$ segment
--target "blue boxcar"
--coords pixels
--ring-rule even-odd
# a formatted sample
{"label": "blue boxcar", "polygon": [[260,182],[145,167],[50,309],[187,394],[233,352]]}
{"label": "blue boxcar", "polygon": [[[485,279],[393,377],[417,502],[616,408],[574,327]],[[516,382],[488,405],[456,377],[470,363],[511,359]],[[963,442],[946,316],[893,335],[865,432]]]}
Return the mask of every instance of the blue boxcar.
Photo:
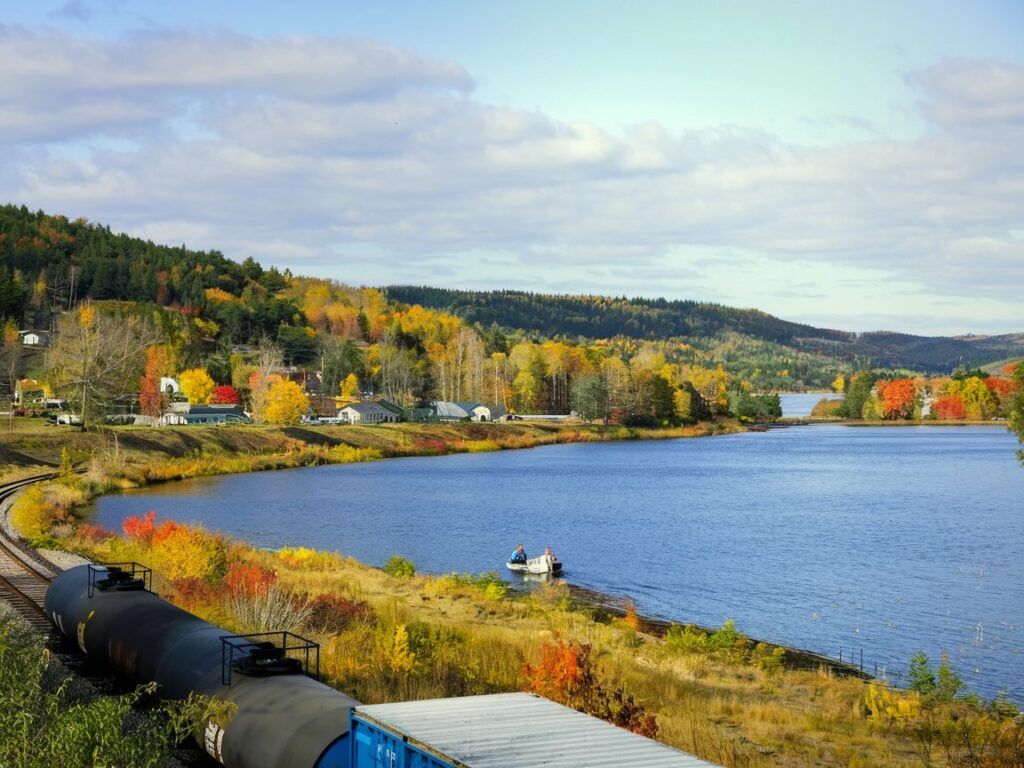
{"label": "blue boxcar", "polygon": [[622,768],[627,765],[648,768],[713,768],[711,763],[532,694],[516,693],[358,706],[351,710],[349,738],[353,768],[565,768]]}

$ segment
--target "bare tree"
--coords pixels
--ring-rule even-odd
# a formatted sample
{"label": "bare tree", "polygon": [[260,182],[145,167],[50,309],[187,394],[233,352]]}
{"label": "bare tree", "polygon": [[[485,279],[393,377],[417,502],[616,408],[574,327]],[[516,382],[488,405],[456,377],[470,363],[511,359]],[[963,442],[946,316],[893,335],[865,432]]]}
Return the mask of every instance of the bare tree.
{"label": "bare tree", "polygon": [[144,365],[146,349],[157,340],[157,332],[147,319],[136,316],[107,315],[99,313],[92,304],[83,304],[76,310],[63,316],[59,322],[57,340],[48,352],[46,365],[48,378],[55,389],[77,405],[83,425],[91,423],[103,414],[104,410],[118,397],[137,391],[139,378]]}
{"label": "bare tree", "polygon": [[2,331],[2,346],[0,346],[0,385],[7,389],[9,397],[8,420],[9,430],[13,430],[14,400],[14,395],[17,385],[19,368],[21,357],[21,340],[17,325],[11,319],[4,324]]}
{"label": "bare tree", "polygon": [[258,345],[254,372],[250,382],[253,418],[259,422],[266,404],[266,399],[269,388],[272,383],[274,374],[279,373],[283,367],[283,353],[281,348],[269,338],[264,336]]}

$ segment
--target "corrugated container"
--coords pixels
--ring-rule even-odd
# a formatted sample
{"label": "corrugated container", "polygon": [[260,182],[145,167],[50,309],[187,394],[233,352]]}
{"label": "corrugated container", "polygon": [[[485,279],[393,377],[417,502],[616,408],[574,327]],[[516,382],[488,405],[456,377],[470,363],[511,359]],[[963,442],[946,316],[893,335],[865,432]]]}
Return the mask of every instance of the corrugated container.
{"label": "corrugated container", "polygon": [[514,693],[360,706],[354,709],[350,720],[354,768],[621,768],[632,766],[647,768],[710,768],[711,763],[532,694]]}

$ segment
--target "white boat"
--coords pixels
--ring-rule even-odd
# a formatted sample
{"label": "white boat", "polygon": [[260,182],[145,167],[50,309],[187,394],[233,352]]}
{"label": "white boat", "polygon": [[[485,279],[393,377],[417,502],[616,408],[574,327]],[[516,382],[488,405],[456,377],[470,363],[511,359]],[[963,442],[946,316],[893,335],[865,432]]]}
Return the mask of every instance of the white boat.
{"label": "white boat", "polygon": [[515,562],[510,560],[506,563],[506,567],[511,571],[519,573],[539,575],[546,574],[558,575],[562,569],[562,562],[552,556],[542,555],[537,557],[531,558],[523,562]]}

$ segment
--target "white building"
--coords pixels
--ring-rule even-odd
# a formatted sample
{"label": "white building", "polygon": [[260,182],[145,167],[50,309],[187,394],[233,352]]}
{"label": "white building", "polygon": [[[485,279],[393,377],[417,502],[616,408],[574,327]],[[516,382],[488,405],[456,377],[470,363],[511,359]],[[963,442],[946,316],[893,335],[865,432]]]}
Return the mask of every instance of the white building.
{"label": "white building", "polygon": [[438,401],[433,404],[435,416],[441,420],[461,420],[466,419],[483,422],[496,421],[507,414],[507,410],[500,406],[474,402],[458,402]]}
{"label": "white building", "polygon": [[43,346],[47,343],[48,339],[45,332],[33,330],[25,330],[19,332],[23,346]]}
{"label": "white building", "polygon": [[344,423],[355,424],[367,424],[396,423],[400,420],[397,414],[373,402],[359,402],[347,406],[338,411],[338,417],[342,419]]}

